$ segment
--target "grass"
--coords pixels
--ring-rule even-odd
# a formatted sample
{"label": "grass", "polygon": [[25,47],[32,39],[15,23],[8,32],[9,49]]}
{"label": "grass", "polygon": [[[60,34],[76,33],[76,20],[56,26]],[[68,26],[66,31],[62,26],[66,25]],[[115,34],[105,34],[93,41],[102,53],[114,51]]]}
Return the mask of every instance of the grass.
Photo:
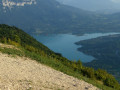
{"label": "grass", "polygon": [[38,62],[53,68],[56,70],[60,71],[66,74],[77,78],[81,80],[81,79],[87,82],[92,84],[97,87],[103,90],[115,90],[112,88],[108,87],[104,85],[99,81],[97,81],[93,79],[93,80],[81,75],[79,71],[75,71],[69,67],[68,67],[63,64],[58,60],[54,59],[50,57],[41,56],[40,54],[37,54],[33,52],[30,52],[22,48],[19,49],[21,50],[18,50],[10,48],[0,48],[0,50],[3,54],[4,53],[11,55],[15,57],[16,55],[21,57],[25,56],[23,57],[27,57],[37,61]]}

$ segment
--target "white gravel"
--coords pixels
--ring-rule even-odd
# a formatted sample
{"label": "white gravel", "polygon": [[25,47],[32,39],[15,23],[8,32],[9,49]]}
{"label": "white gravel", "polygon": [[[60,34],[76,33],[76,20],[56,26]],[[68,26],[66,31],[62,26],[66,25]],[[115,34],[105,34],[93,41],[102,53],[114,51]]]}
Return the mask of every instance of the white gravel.
{"label": "white gravel", "polygon": [[53,69],[49,67],[36,62],[36,61],[23,57],[12,57],[6,54],[4,54],[0,53],[0,90],[98,90],[97,88],[92,85],[85,82],[86,81],[79,80],[71,76],[69,76]]}

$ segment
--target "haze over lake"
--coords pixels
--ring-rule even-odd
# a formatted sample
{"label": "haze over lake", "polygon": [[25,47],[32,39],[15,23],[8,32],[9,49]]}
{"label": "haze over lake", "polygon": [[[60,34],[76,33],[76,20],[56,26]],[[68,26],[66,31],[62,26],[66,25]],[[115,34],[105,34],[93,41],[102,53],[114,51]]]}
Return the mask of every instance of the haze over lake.
{"label": "haze over lake", "polygon": [[58,34],[42,35],[43,34],[39,35],[34,35],[36,34],[32,35],[32,36],[42,43],[55,52],[60,53],[65,57],[69,59],[70,60],[79,60],[79,59],[83,62],[89,62],[95,59],[93,58],[95,57],[93,57],[89,55],[87,55],[77,50],[77,48],[81,47],[79,44],[79,46],[75,44],[75,42],[82,41],[82,40],[86,40],[99,37],[104,36],[116,34],[119,34],[117,33],[95,33],[91,34],[85,34],[81,36],[79,36],[68,34]]}

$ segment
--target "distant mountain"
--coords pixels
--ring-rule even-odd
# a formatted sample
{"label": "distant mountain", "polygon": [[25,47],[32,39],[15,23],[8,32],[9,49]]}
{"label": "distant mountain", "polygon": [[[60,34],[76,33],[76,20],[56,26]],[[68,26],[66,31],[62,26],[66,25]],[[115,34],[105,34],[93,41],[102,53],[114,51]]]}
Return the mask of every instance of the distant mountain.
{"label": "distant mountain", "polygon": [[96,10],[95,12],[99,14],[114,14],[120,12],[120,9],[103,9],[101,10]]}
{"label": "distant mountain", "polygon": [[111,9],[117,11],[115,10],[119,10],[118,13],[120,10],[120,1],[118,0],[98,0],[100,1],[96,0],[56,0],[60,2],[60,3],[64,3],[63,4],[72,6],[85,10],[94,11],[98,11],[111,10]]}
{"label": "distant mountain", "polygon": [[96,14],[96,13],[91,12],[83,10],[69,6],[61,4],[55,0],[15,0],[2,0],[0,3],[0,23],[3,24],[13,25],[18,27],[22,29],[28,33],[38,33],[36,34],[43,33],[48,33],[46,34],[53,33],[66,33],[81,34],[86,33],[103,32],[111,32],[120,31],[119,27],[120,29],[119,22],[118,24],[114,24],[112,19],[108,18],[108,16]]}
{"label": "distant mountain", "polygon": [[[20,0],[22,1],[14,0],[2,0],[0,8],[0,23],[5,24],[14,25],[18,27],[23,29],[24,30],[29,33],[66,33],[76,33],[80,32],[80,33],[84,32],[88,32],[90,27],[92,26],[90,25],[94,25],[94,21],[99,17],[96,17],[96,14],[86,11],[75,8],[74,8],[70,6],[63,5],[59,3],[55,0]],[[86,25],[91,24],[88,26]]]}
{"label": "distant mountain", "polygon": [[[25,30],[27,31],[25,32],[34,32],[38,33],[45,32],[52,33],[57,31],[58,33],[63,32],[69,32],[66,30],[73,30],[73,28],[78,28],[80,24],[84,24],[88,21],[89,23],[92,19],[90,18],[93,18],[92,13],[85,11],[81,10],[71,7],[63,5],[54,0],[20,0],[22,1],[14,0],[2,0],[0,8],[0,23],[1,23],[18,26],[19,27]],[[61,31],[62,30],[64,31]]]}
{"label": "distant mountain", "polygon": [[107,18],[110,18],[108,19],[109,25],[110,28],[112,26],[114,30],[118,30],[116,29],[120,30],[120,11],[119,13],[115,13],[110,15],[107,15]]}
{"label": "distant mountain", "polygon": [[4,9],[9,8],[10,9],[15,7],[13,6],[22,6],[20,7],[27,5],[29,5],[36,4],[36,0],[18,0],[20,1],[16,0],[2,0],[1,3]]}

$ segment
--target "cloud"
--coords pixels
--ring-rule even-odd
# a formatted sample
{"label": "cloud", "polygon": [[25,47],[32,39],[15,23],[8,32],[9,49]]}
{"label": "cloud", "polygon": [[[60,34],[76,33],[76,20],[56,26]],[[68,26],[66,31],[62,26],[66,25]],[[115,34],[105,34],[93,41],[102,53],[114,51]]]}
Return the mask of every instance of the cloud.
{"label": "cloud", "polygon": [[115,3],[120,3],[120,0],[110,0]]}

